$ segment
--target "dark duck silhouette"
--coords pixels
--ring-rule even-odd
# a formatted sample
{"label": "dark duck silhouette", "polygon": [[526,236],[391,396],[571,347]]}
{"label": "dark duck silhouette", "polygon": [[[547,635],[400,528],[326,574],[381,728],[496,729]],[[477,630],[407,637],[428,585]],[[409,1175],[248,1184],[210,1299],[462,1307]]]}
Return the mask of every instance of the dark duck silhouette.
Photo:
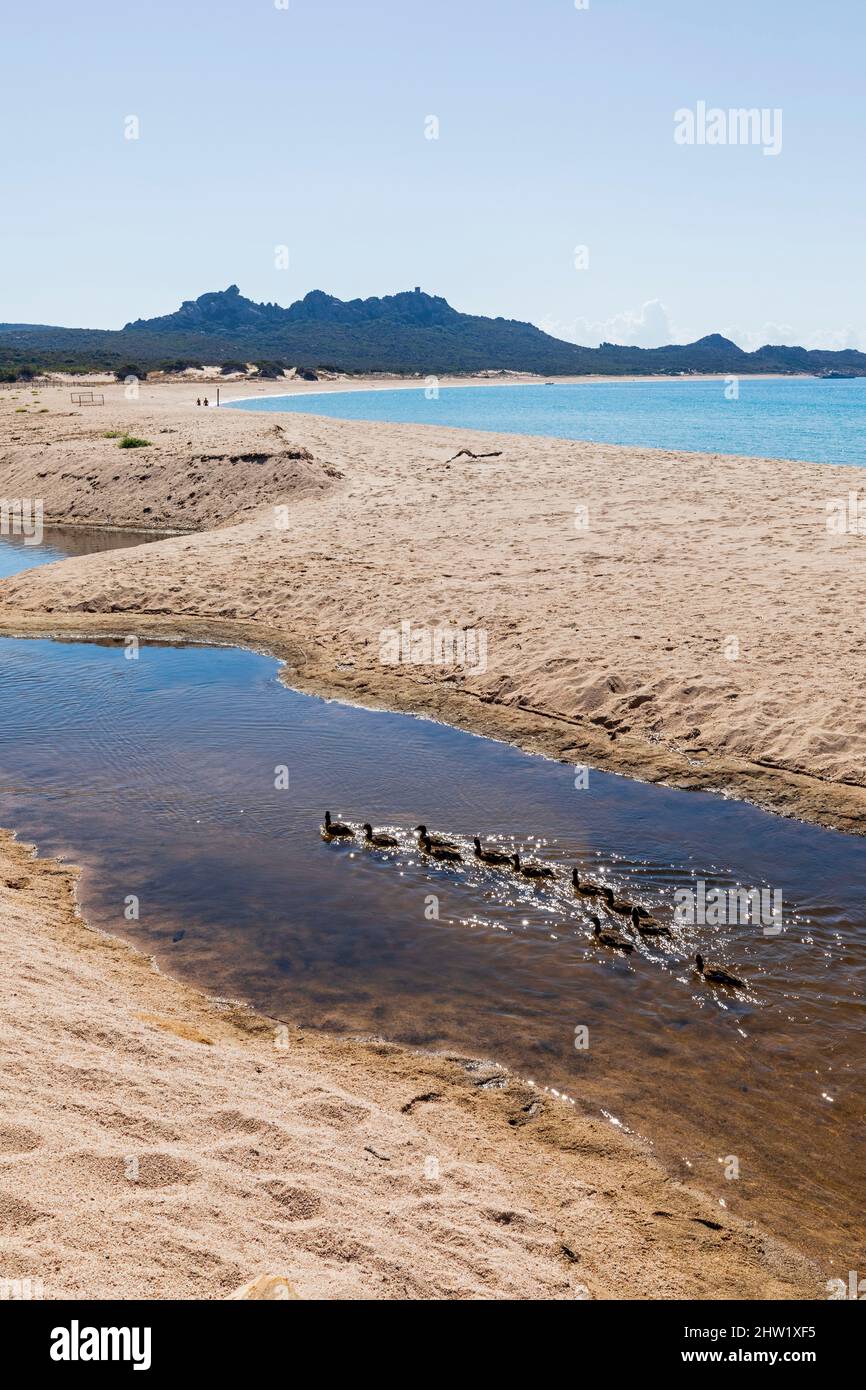
{"label": "dark duck silhouette", "polygon": [[473,840],[475,857],[482,862],[488,865],[497,866],[508,866],[511,862],[511,858],[509,854],[498,851],[482,848],[480,839],[477,835]]}
{"label": "dark duck silhouette", "polygon": [[594,921],[593,936],[602,944],[611,949],[618,950],[630,955],[634,948],[634,943],[623,938],[611,932],[602,929],[601,923],[597,917],[590,919]]}
{"label": "dark duck silhouette", "polygon": [[671,936],[671,932],[668,927],[659,924],[647,914],[642,915],[637,907],[633,907],[631,915],[632,925],[641,936]]}
{"label": "dark duck silhouette", "polygon": [[698,951],[695,958],[696,966],[699,974],[707,981],[732,988],[744,987],[744,982],[731,974],[721,967],[711,964],[705,964],[703,957]]}
{"label": "dark duck silhouette", "polygon": [[435,844],[427,834],[418,837],[420,848],[423,853],[439,861],[457,863],[462,861],[462,856],[457,848],[441,842]]}
{"label": "dark duck silhouette", "polygon": [[415,827],[415,832],[419,838],[419,842],[425,839],[429,840],[431,845],[438,848],[446,848],[452,850],[457,850],[457,846],[450,842],[434,835],[429,834],[426,825],[422,824]]}
{"label": "dark duck silhouette", "polygon": [[374,832],[370,823],[364,823],[363,827],[364,835],[364,842],[377,847],[394,847],[398,845],[398,841],[395,837],[383,832]]}
{"label": "dark duck silhouette", "polygon": [[631,916],[633,909],[633,904],[627,900],[619,900],[615,898],[613,891],[609,886],[605,886],[602,890],[608,910],[614,913],[624,916]]}
{"label": "dark duck silhouette", "polygon": [[323,832],[328,838],[339,838],[354,837],[354,832],[349,825],[339,822],[334,822],[331,818],[330,811],[326,811],[324,819]]}
{"label": "dark duck silhouette", "polygon": [[518,854],[514,853],[511,857],[511,862],[516,873],[526,878],[534,881],[549,880],[555,877],[554,870],[546,866],[522,863]]}
{"label": "dark duck silhouette", "polygon": [[578,870],[575,866],[572,872],[572,882],[575,893],[583,897],[590,898],[598,897],[602,892],[602,888],[588,880],[580,881]]}

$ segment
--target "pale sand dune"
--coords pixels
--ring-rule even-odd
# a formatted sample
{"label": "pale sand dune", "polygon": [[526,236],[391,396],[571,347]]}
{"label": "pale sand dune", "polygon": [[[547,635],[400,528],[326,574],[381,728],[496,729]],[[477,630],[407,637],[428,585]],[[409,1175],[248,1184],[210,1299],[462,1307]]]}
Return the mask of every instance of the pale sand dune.
{"label": "pale sand dune", "polygon": [[46,1298],[224,1298],[261,1275],[275,1274],[302,1298],[820,1298],[818,1272],[789,1249],[667,1178],[651,1158],[613,1127],[518,1081],[485,1088],[497,1070],[289,1029],[279,1047],[273,1024],[239,1007],[213,1001],[159,974],[131,947],[86,927],[73,907],[74,871],[51,860],[34,860],[28,849],[0,833],[0,963],[6,986],[0,999],[5,1061],[0,1139],[0,1280],[42,1279]]}
{"label": "pale sand dune", "polygon": [[[866,603],[866,536],[830,534],[826,526],[826,502],[862,487],[861,469],[594,445],[443,429],[195,409],[195,385],[144,386],[139,401],[126,401],[121,387],[108,387],[105,408],[79,411],[57,388],[40,393],[48,414],[13,414],[12,393],[1,393],[0,496],[44,497],[48,518],[136,526],[217,529],[167,540],[141,551],[87,556],[0,584],[0,631],[183,633],[257,643],[287,658],[292,683],[362,702],[421,711],[569,759],[690,787],[728,788],[773,808],[863,833],[866,804],[866,725],[860,616]],[[474,676],[446,667],[381,664],[380,632],[407,620],[416,626],[455,625],[488,633],[487,670]],[[155,441],[150,450],[120,451],[102,432],[124,428]],[[444,462],[462,446],[503,453],[496,460]],[[575,508],[588,508],[589,528],[575,529]],[[276,527],[274,505],[286,504],[287,530]],[[231,385],[236,396],[276,388]]]}

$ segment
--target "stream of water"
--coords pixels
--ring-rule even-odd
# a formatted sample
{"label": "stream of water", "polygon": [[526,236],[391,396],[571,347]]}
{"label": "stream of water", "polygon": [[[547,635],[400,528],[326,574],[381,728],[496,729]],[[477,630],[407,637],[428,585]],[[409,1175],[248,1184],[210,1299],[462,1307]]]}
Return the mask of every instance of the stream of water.
{"label": "stream of water", "polygon": [[[866,971],[862,924],[866,871],[863,839],[779,818],[720,796],[667,789],[592,770],[584,787],[572,768],[429,721],[330,703],[285,688],[276,661],[244,650],[144,644],[133,660],[123,643],[1,639],[0,649],[0,824],[83,866],[80,894],[87,919],[154,952],[163,967],[219,995],[244,998],[272,1016],[310,1027],[384,1036],[413,1046],[490,1057],[641,1135],[673,1172],[815,1253],[829,1269],[861,1268],[863,1253],[862,1005]],[[674,893],[712,887],[763,887],[783,894],[783,931],[770,935],[757,925],[685,925],[673,920]],[[597,906],[574,899],[571,866],[646,905],[673,933],[653,943],[618,925],[637,944],[629,957],[598,945],[588,916]],[[554,865],[556,881],[537,887],[473,860],[471,836]],[[318,827],[326,807],[358,827],[367,819],[399,839],[388,851],[323,841]],[[447,868],[420,855],[412,829],[421,821],[455,840],[466,862]],[[715,989],[694,972],[696,949],[743,977],[742,990]],[[22,549],[2,541],[0,565],[15,568]],[[575,1046],[578,1028],[588,1029],[588,1047]]]}

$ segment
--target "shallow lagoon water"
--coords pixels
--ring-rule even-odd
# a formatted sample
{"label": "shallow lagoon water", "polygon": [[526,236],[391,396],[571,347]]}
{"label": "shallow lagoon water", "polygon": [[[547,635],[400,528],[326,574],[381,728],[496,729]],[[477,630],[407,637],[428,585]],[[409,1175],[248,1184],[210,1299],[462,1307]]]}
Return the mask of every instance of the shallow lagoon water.
{"label": "shallow lagoon water", "polygon": [[[243,998],[278,1019],[499,1061],[644,1137],[674,1172],[846,1271],[862,1262],[862,1003],[866,972],[862,927],[866,872],[864,840],[782,819],[722,797],[662,788],[591,770],[587,787],[576,787],[574,769],[429,721],[330,703],[286,689],[275,660],[235,648],[145,646],[129,661],[122,644],[1,639],[0,649],[0,823],[84,866],[80,897],[88,919],[154,953],[163,967],[223,996]],[[672,941],[639,945],[628,960],[598,947],[567,879],[572,863],[671,920],[674,890],[695,884],[765,886],[783,891],[784,932],[766,937],[759,927],[675,927]],[[422,860],[410,832],[421,819],[470,851],[475,832],[563,868],[554,888],[534,888],[470,862],[454,871]],[[400,847],[388,853],[322,841],[318,827],[325,807],[359,825],[365,818],[398,834]],[[696,948],[743,974],[749,988],[728,997],[698,980],[690,964]],[[738,1159],[740,1179],[726,1181],[722,1158]],[[589,1028],[589,1050],[574,1048],[578,1026]],[[123,915],[131,896],[141,905],[137,922]]]}
{"label": "shallow lagoon water", "polygon": [[131,548],[162,537],[162,533],[126,531],[105,528],[45,527],[36,544],[36,537],[22,534],[0,536],[0,579],[16,573],[74,556],[96,553],[108,550]]}
{"label": "shallow lagoon water", "polygon": [[847,380],[742,378],[737,384],[737,398],[731,398],[724,377],[710,380],[670,380],[440,388],[436,396],[419,389],[323,392],[284,396],[274,395],[224,403],[227,407],[259,411],[311,413],[341,419],[423,424],[625,445],[866,466],[866,378]]}

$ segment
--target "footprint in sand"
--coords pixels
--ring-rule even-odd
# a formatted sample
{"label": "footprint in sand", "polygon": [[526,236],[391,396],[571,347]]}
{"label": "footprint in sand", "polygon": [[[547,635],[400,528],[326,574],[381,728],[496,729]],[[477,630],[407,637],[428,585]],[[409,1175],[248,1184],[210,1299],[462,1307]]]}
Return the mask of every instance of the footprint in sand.
{"label": "footprint in sand", "polygon": [[195,1181],[201,1171],[194,1163],[164,1152],[133,1152],[126,1154],[109,1154],[83,1153],[71,1156],[64,1160],[64,1166],[72,1185],[80,1190],[99,1188],[116,1191],[119,1186],[127,1184],[139,1188],[158,1188]]}
{"label": "footprint in sand", "polygon": [[0,1231],[7,1235],[12,1232],[32,1225],[48,1217],[50,1213],[40,1211],[27,1202],[15,1196],[11,1193],[0,1190]]}
{"label": "footprint in sand", "polygon": [[40,1146],[43,1141],[41,1135],[23,1125],[3,1124],[0,1127],[0,1153],[7,1154],[18,1154],[31,1152]]}
{"label": "footprint in sand", "polygon": [[339,1128],[355,1127],[368,1117],[370,1111],[365,1107],[335,1096],[319,1101],[309,1101],[299,1107],[298,1113],[306,1119],[313,1121],[321,1120],[329,1125]]}
{"label": "footprint in sand", "polygon": [[321,1198],[310,1190],[289,1184],[277,1178],[260,1184],[259,1189],[267,1194],[278,1207],[280,1219],[293,1222],[310,1220],[318,1214],[322,1206]]}
{"label": "footprint in sand", "polygon": [[282,1130],[271,1122],[235,1109],[212,1111],[209,1116],[210,1123],[214,1129],[229,1135],[242,1134],[264,1138],[270,1135],[279,1136],[283,1134]]}

